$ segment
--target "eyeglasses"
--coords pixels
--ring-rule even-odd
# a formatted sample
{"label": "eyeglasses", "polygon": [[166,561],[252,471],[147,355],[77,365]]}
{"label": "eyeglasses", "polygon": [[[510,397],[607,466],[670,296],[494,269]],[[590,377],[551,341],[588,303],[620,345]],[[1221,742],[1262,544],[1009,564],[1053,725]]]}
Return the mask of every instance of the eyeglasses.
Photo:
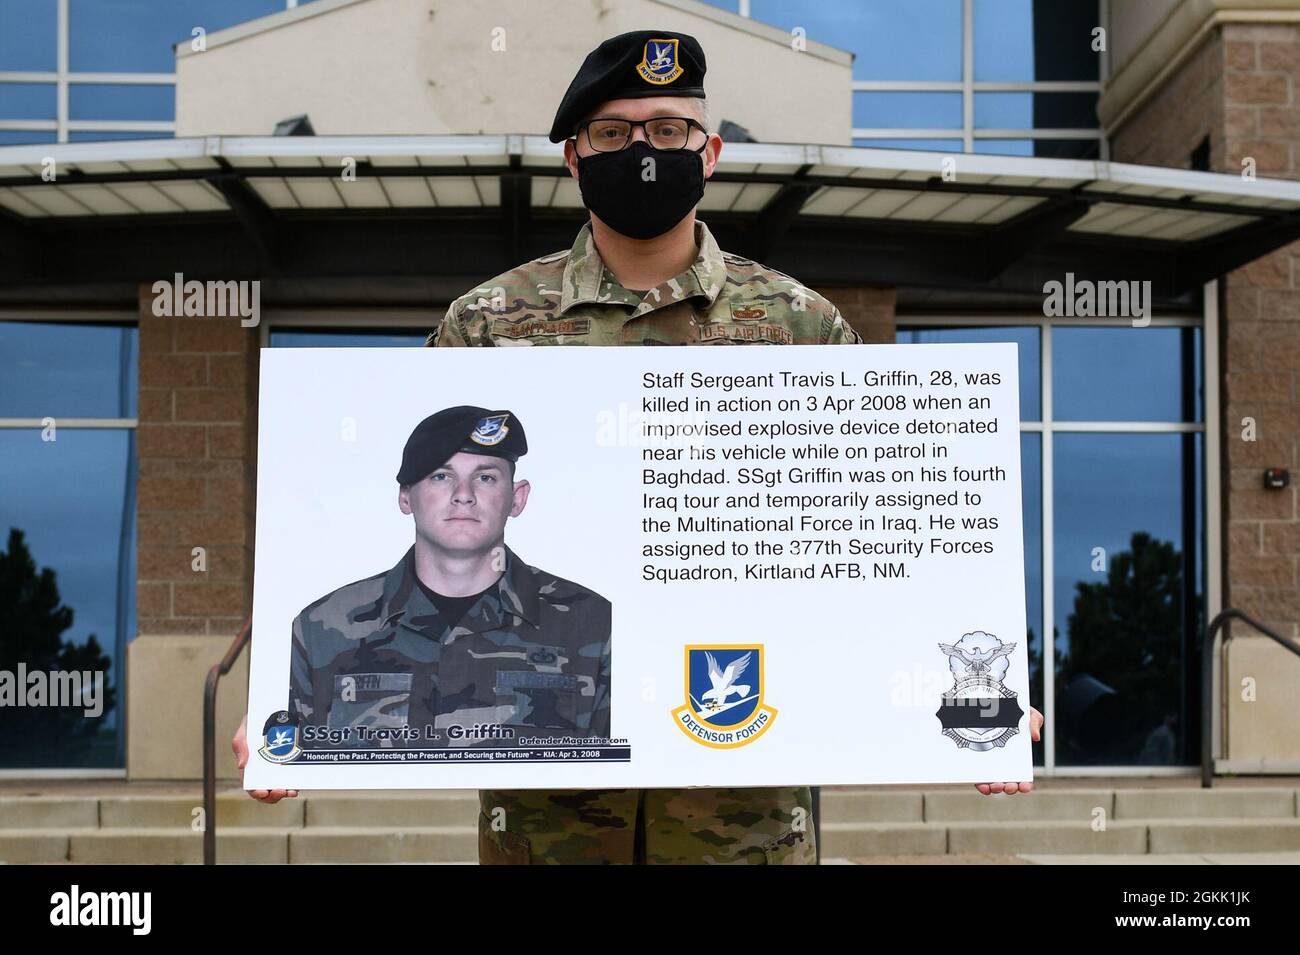
{"label": "eyeglasses", "polygon": [[[597,118],[579,124],[578,131],[586,130],[588,141],[594,150],[605,152],[619,151],[629,144],[634,127],[640,126],[649,144],[657,149],[674,150],[686,148],[693,127],[708,135],[707,129],[694,119],[683,117],[655,117],[641,121],[633,121],[611,118]],[[694,152],[703,151],[702,147]]]}

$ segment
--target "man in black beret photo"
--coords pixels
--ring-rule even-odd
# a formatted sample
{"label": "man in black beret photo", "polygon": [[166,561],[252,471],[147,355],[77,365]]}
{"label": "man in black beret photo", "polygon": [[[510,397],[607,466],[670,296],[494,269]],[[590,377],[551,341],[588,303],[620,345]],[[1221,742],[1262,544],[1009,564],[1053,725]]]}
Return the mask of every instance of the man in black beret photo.
{"label": "man in black beret photo", "polygon": [[[525,737],[609,737],[610,716],[611,603],[594,591],[525,563],[505,542],[505,524],[525,511],[532,485],[515,477],[516,462],[529,450],[523,424],[512,411],[457,405],[422,419],[408,438],[396,476],[398,509],[413,520],[414,543],[393,568],[334,590],[305,607],[293,621],[288,715],[296,721],[298,744],[302,750],[513,748]],[[253,791],[254,797],[273,802],[295,790]]]}

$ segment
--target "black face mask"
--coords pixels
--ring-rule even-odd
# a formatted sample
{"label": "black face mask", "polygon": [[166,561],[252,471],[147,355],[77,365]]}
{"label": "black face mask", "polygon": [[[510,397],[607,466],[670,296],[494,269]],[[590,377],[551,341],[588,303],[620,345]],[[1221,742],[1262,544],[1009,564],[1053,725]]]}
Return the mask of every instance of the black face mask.
{"label": "black face mask", "polygon": [[[648,239],[667,232],[684,218],[699,202],[704,192],[703,160],[700,153],[688,150],[658,150],[643,141],[636,141],[618,152],[598,152],[578,159],[579,187],[585,206],[616,231],[631,238]],[[654,179],[643,178],[646,157],[654,158]]]}

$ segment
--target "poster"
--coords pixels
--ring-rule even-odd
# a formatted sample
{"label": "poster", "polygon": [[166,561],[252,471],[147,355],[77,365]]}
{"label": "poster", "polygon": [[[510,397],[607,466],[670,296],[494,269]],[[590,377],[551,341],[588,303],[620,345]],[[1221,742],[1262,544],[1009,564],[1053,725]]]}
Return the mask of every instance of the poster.
{"label": "poster", "polygon": [[268,349],[261,363],[255,582],[245,788],[568,788],[952,783],[1031,778],[1016,348],[1012,343],[719,348]]}

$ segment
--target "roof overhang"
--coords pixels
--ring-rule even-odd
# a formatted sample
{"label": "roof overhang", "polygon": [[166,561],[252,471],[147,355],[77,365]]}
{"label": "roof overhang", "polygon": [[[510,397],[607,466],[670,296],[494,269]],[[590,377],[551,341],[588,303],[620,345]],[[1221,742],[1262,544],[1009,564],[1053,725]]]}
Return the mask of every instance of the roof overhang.
{"label": "roof overhang", "polygon": [[[586,213],[559,146],[539,135],[213,138],[0,147],[0,289],[153,280],[180,272],[195,278],[465,277],[470,284],[531,258],[568,247]],[[1300,183],[1115,163],[790,144],[726,144],[698,212],[726,247],[817,285],[860,284],[1032,293],[1064,275],[1112,281],[1150,280],[1156,301],[1182,301],[1202,283],[1300,238]]]}

